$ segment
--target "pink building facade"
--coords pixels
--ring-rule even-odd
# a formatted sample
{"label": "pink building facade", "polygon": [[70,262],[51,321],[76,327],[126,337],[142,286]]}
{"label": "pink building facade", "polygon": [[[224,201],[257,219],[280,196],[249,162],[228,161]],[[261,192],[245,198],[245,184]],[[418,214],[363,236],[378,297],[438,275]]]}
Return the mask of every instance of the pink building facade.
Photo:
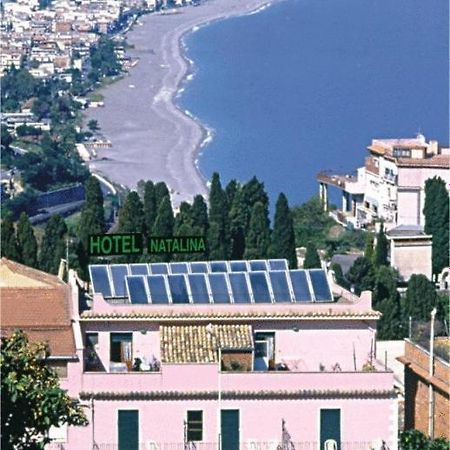
{"label": "pink building facade", "polygon": [[[149,449],[219,449],[227,450],[288,448],[316,450],[342,450],[397,449],[398,410],[393,373],[377,359],[375,326],[380,314],[372,309],[370,291],[357,297],[330,282],[324,273],[329,294],[316,295],[321,287],[312,283],[314,277],[307,271],[299,271],[310,289],[301,300],[289,272],[284,272],[289,290],[288,299],[277,298],[279,287],[267,272],[270,300],[251,285],[250,274],[245,275],[252,298],[245,304],[227,279],[231,300],[227,303],[214,302],[212,284],[206,283],[210,301],[201,304],[186,274],[180,277],[187,280],[189,302],[181,304],[168,282],[169,275],[163,275],[170,297],[167,304],[159,304],[146,283],[147,302],[136,301],[131,292],[130,275],[125,275],[126,297],[116,297],[111,267],[102,266],[112,285],[106,297],[94,286],[92,308],[75,315],[78,361],[70,364],[62,385],[75,398],[79,398],[90,422],[86,428],[70,427],[60,443],[65,450],[94,448],[122,450]],[[72,278],[74,309],[78,312],[76,281]]]}

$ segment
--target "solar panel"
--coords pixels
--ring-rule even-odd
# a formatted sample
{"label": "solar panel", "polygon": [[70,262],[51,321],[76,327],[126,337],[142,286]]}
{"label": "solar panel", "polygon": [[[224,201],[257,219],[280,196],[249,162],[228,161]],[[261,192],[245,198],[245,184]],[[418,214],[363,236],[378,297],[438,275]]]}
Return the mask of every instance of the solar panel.
{"label": "solar panel", "polygon": [[266,272],[249,272],[249,277],[253,293],[254,303],[271,303],[271,297],[267,280],[266,276]]}
{"label": "solar panel", "polygon": [[103,294],[103,297],[112,297],[112,292],[111,288],[107,269],[107,265],[93,265],[89,267],[90,275],[93,287],[93,293],[99,293]]}
{"label": "solar panel", "polygon": [[232,293],[233,295],[234,303],[251,303],[251,298],[247,281],[247,276],[245,272],[240,272],[238,273],[229,273],[229,277]]}
{"label": "solar panel", "polygon": [[167,279],[169,283],[169,287],[172,299],[172,303],[177,304],[189,304],[189,297],[185,277],[181,274],[176,275],[168,275]]}
{"label": "solar panel", "polygon": [[250,270],[253,271],[267,271],[267,262],[264,260],[253,260],[249,262],[250,266]]}
{"label": "solar panel", "polygon": [[294,294],[294,298],[296,302],[308,302],[312,300],[306,276],[306,272],[303,270],[295,270],[287,272],[289,273]]}
{"label": "solar panel", "polygon": [[315,301],[332,301],[333,299],[329,286],[327,276],[324,270],[310,270],[309,274],[315,297]]}
{"label": "solar panel", "polygon": [[286,274],[286,271],[269,271],[269,276],[271,283],[275,301],[277,303],[291,302],[291,294]]}
{"label": "solar panel", "polygon": [[209,295],[206,282],[206,278],[204,274],[189,274],[188,279],[192,296],[193,302],[202,304],[209,303]]}
{"label": "solar panel", "polygon": [[111,265],[110,268],[114,289],[115,297],[127,297],[126,289],[125,278],[128,274],[128,267],[124,263],[119,265]]}
{"label": "solar panel", "polygon": [[173,274],[181,274],[188,273],[188,264],[186,263],[181,262],[177,263],[169,263],[170,271]]}
{"label": "solar panel", "polygon": [[274,271],[277,270],[283,270],[285,271],[289,269],[288,266],[287,260],[283,259],[269,259],[268,262],[270,270]]}
{"label": "solar panel", "polygon": [[211,272],[228,272],[228,269],[226,261],[212,261],[214,262],[210,262],[210,266]]}
{"label": "solar panel", "polygon": [[230,303],[230,297],[226,280],[226,275],[223,273],[208,273],[208,278],[214,303]]}
{"label": "solar panel", "polygon": [[191,262],[190,265],[191,273],[207,273],[209,272],[208,268],[208,264],[205,262]]}
{"label": "solar panel", "polygon": [[148,275],[149,273],[147,264],[141,263],[143,264],[130,264],[129,267],[131,275]]}
{"label": "solar panel", "polygon": [[125,281],[126,279],[126,284],[129,298],[132,304],[148,304],[148,297],[145,286],[145,277],[142,275],[132,275],[130,276],[126,276]]}
{"label": "solar panel", "polygon": [[230,265],[231,272],[244,272],[248,271],[247,265],[246,261],[232,261],[228,264]]}
{"label": "solar panel", "polygon": [[149,264],[150,272],[150,273],[154,275],[157,274],[168,274],[168,267],[167,263],[151,263],[153,264]]}
{"label": "solar panel", "polygon": [[150,295],[150,299],[152,304],[168,304],[169,300],[169,295],[167,291],[164,275],[151,275],[147,277],[147,283]]}

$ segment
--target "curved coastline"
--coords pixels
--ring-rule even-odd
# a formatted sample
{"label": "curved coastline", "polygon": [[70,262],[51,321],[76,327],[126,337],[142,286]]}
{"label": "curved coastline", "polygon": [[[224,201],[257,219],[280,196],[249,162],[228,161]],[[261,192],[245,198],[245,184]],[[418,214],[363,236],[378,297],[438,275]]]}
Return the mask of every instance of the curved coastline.
{"label": "curved coastline", "polygon": [[[112,181],[133,188],[140,178],[166,181],[171,189],[174,206],[178,206],[181,201],[191,200],[195,194],[208,195],[207,178],[202,174],[198,163],[204,149],[213,138],[214,131],[189,111],[183,109],[176,101],[195,74],[195,64],[187,57],[184,38],[191,33],[214,22],[261,11],[279,0],[251,0],[243,3],[238,0],[210,0],[198,8],[190,7],[181,9],[179,14],[153,14],[140,18],[143,22],[141,29],[137,28],[137,36],[130,34],[141,53],[151,55],[143,65],[143,60],[131,70],[128,77],[105,89],[105,109],[89,110],[88,117],[98,119],[103,132],[113,141],[113,149],[99,152],[106,160],[93,161],[90,165],[92,169],[102,174]],[[150,101],[145,103],[144,96],[150,90]],[[149,48],[149,42],[155,42],[156,54],[153,48]],[[120,115],[124,111],[121,122],[116,117]]]}

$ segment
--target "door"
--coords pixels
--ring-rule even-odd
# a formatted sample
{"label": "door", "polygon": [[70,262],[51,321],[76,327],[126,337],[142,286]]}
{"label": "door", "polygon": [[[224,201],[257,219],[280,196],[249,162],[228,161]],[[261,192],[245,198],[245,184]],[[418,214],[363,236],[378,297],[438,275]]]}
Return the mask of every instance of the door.
{"label": "door", "polygon": [[139,412],[136,410],[118,410],[118,444],[119,442],[118,450],[139,450]]}
{"label": "door", "polygon": [[259,371],[265,371],[271,369],[273,370],[275,366],[275,357],[274,344],[275,338],[274,333],[255,333],[254,341],[255,343],[255,349],[254,370]]}
{"label": "door", "polygon": [[341,450],[341,431],[340,424],[341,420],[340,415],[340,409],[320,409],[320,450]]}
{"label": "door", "polygon": [[239,410],[221,410],[221,442],[222,444],[219,450],[239,450]]}

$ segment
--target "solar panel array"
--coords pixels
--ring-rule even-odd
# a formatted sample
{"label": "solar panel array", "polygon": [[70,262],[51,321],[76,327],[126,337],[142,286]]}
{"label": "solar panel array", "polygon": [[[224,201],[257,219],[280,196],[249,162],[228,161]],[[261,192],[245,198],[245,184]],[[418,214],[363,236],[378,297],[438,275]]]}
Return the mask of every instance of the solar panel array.
{"label": "solar panel array", "polygon": [[253,304],[321,302],[332,302],[333,299],[325,270],[320,269],[300,270],[288,270],[287,260],[272,260],[194,262],[186,263],[177,262],[171,263],[98,265],[91,265],[89,269],[94,293],[100,293],[106,298],[128,298],[132,304]]}

